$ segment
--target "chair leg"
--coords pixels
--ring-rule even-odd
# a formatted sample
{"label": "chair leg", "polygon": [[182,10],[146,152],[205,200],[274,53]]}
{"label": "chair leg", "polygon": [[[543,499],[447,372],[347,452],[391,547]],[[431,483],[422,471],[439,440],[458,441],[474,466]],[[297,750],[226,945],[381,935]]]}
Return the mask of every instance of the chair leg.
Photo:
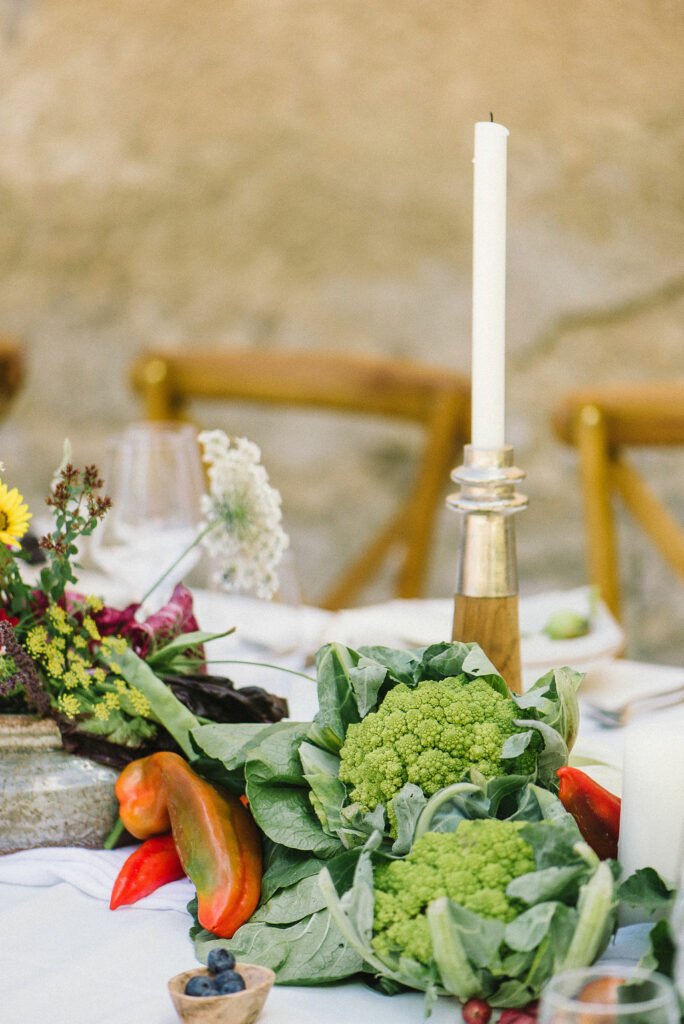
{"label": "chair leg", "polygon": [[620,619],[620,593],[615,526],[611,496],[610,458],[603,415],[597,406],[587,405],[580,409],[575,425],[575,437],[580,459],[581,484],[583,492],[589,575],[591,582],[599,587],[601,597],[614,615]]}

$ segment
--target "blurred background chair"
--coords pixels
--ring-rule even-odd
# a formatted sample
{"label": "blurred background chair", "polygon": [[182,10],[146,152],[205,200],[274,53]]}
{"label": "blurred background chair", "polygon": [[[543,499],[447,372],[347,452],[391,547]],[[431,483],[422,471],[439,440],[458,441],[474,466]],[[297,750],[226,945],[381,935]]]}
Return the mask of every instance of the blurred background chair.
{"label": "blurred background chair", "polygon": [[436,518],[458,450],[470,433],[470,380],[449,370],[413,362],[351,354],[225,349],[186,352],[157,350],[144,352],[133,365],[131,380],[143,399],[146,417],[153,420],[174,420],[186,418],[188,401],[195,399],[248,402],[377,416],[409,421],[423,428],[424,442],[412,488],[397,513],[344,572],[319,603],[325,608],[336,609],[350,606],[392,552],[399,552],[399,566],[394,589],[397,597],[418,597],[423,592]]}
{"label": "blurred background chair", "polygon": [[0,420],[5,419],[13,400],[17,394],[24,380],[24,374],[25,366],[22,346],[16,339],[5,337],[0,337]]}
{"label": "blurred background chair", "polygon": [[684,578],[684,527],[672,515],[627,457],[626,449],[684,445],[684,380],[659,383],[611,386],[575,392],[567,395],[554,413],[553,420],[556,433],[562,441],[576,446],[579,457],[590,581],[599,587],[603,599],[618,619],[621,612],[621,592],[615,516],[614,495],[618,494],[631,514],[678,576]]}

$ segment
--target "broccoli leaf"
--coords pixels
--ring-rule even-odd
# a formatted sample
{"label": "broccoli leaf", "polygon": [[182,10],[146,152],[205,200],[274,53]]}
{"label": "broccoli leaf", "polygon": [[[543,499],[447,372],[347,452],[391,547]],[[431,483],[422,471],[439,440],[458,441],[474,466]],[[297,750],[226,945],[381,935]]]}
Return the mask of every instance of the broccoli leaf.
{"label": "broccoli leaf", "polygon": [[387,668],[378,662],[362,656],[357,667],[350,670],[349,679],[356,702],[359,714],[361,718],[374,708],[378,700],[378,694],[387,677]]}
{"label": "broccoli leaf", "polygon": [[262,878],[261,893],[261,903],[265,903],[280,890],[287,888],[304,878],[317,875],[326,862],[306,851],[295,850],[270,841],[266,839],[264,844],[265,848],[265,870]]}
{"label": "broccoli leaf", "polygon": [[644,910],[650,914],[670,908],[675,896],[675,891],[670,889],[657,872],[652,867],[647,867],[638,870],[621,884],[618,891],[618,896],[621,902],[631,907]]}
{"label": "broccoli leaf", "polygon": [[455,919],[455,908],[447,897],[441,897],[431,902],[427,910],[427,915],[434,957],[444,988],[450,993],[464,1002],[482,990],[482,978],[472,967],[461,937],[460,930]]}
{"label": "broccoli leaf", "polygon": [[324,857],[339,851],[341,842],[322,830],[309,798],[310,791],[303,774],[298,751],[308,732],[308,725],[288,722],[283,728],[271,731],[250,753],[245,766],[246,791],[253,816],[266,835],[275,842],[297,849],[310,851]]}
{"label": "broccoli leaf", "polygon": [[588,871],[586,864],[559,866],[555,866],[522,875],[510,882],[507,888],[507,894],[529,905],[551,900],[557,900],[567,902],[576,900],[580,884],[585,880]]}
{"label": "broccoli leaf", "polygon": [[228,941],[200,935],[195,942],[195,952],[199,960],[205,964],[211,948],[227,948],[234,954],[237,960],[266,966],[275,971],[279,985],[303,985],[308,986],[345,979],[361,970],[364,964],[356,952],[346,943],[328,911],[323,909],[287,926],[281,926],[247,922]]}
{"label": "broccoli leaf", "polygon": [[397,857],[408,853],[411,847],[417,822],[427,800],[421,788],[408,782],[393,799],[392,804],[397,824],[397,837],[392,846],[392,853]]}
{"label": "broccoli leaf", "polygon": [[382,646],[360,646],[359,652],[364,658],[376,663],[383,667],[388,675],[396,682],[414,686],[420,677],[420,661],[413,652],[394,649]]}
{"label": "broccoli leaf", "polygon": [[340,644],[326,644],[317,654],[316,659],[319,709],[315,717],[311,737],[317,743],[336,753],[342,745],[349,724],[360,720],[356,699],[350,680],[350,671],[358,665],[360,657],[359,653]]}
{"label": "broccoli leaf", "polygon": [[336,835],[343,824],[340,814],[347,797],[346,788],[338,778],[339,760],[337,756],[305,741],[298,749],[305,780],[311,788],[310,799],[315,812],[324,830],[332,835]]}
{"label": "broccoli leaf", "polygon": [[536,904],[516,917],[505,929],[505,942],[513,951],[526,952],[538,947],[547,933],[558,905],[556,902],[544,902]]}

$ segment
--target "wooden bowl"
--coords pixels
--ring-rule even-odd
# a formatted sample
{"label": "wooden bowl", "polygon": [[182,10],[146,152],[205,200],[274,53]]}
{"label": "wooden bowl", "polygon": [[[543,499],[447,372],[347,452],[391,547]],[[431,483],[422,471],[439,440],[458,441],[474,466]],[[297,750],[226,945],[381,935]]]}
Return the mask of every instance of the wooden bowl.
{"label": "wooden bowl", "polygon": [[187,971],[173,977],[168,983],[170,995],[180,1019],[188,1024],[254,1024],[262,1010],[275,978],[274,972],[267,968],[251,964],[237,963],[235,969],[243,976],[246,987],[240,992],[223,995],[201,997],[185,995],[184,988],[192,976],[209,976],[208,970],[203,968]]}

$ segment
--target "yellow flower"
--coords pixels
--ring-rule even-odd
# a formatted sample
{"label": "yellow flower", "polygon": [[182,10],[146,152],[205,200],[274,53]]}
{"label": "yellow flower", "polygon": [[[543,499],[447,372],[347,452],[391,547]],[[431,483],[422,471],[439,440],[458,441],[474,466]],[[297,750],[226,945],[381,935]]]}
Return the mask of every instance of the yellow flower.
{"label": "yellow flower", "polygon": [[104,702],[100,702],[93,707],[93,714],[98,720],[105,721],[109,718],[111,713],[109,709]]}
{"label": "yellow flower", "polygon": [[72,643],[75,648],[82,649],[87,648],[88,642],[84,636],[78,634],[73,637]]}
{"label": "yellow flower", "polygon": [[16,488],[8,489],[6,484],[0,482],[0,542],[11,547],[20,547],[19,539],[26,533],[31,515],[26,504],[23,504],[23,497]]}
{"label": "yellow flower", "polygon": [[58,699],[58,706],[59,708],[67,718],[74,718],[81,710],[79,701],[75,695],[71,694],[63,694]]}
{"label": "yellow flower", "polygon": [[68,621],[66,612],[61,606],[53,604],[49,608],[47,613],[57,631],[65,635],[68,635],[74,630]]}
{"label": "yellow flower", "polygon": [[148,716],[151,710],[151,708],[148,700],[142,692],[131,685],[128,695],[132,706],[136,714],[142,717]]}
{"label": "yellow flower", "polygon": [[25,644],[27,651],[33,658],[37,658],[46,653],[47,647],[48,636],[44,628],[39,626],[35,626],[28,632]]}
{"label": "yellow flower", "polygon": [[79,679],[75,672],[71,670],[65,672],[62,678],[63,683],[68,689],[72,689],[76,688],[79,684]]}
{"label": "yellow flower", "polygon": [[100,598],[94,595],[87,595],[85,599],[86,604],[93,612],[97,613],[101,611],[104,607],[103,602]]}
{"label": "yellow flower", "polygon": [[93,671],[92,676],[93,679],[96,683],[101,684],[105,682],[106,678],[106,672],[102,668],[98,667]]}
{"label": "yellow flower", "polygon": [[107,692],[104,696],[103,701],[104,705],[111,711],[120,709],[120,704],[118,695],[112,692]]}
{"label": "yellow flower", "polygon": [[83,626],[86,632],[95,640],[100,640],[101,638],[95,622],[90,616],[84,616],[83,621]]}

